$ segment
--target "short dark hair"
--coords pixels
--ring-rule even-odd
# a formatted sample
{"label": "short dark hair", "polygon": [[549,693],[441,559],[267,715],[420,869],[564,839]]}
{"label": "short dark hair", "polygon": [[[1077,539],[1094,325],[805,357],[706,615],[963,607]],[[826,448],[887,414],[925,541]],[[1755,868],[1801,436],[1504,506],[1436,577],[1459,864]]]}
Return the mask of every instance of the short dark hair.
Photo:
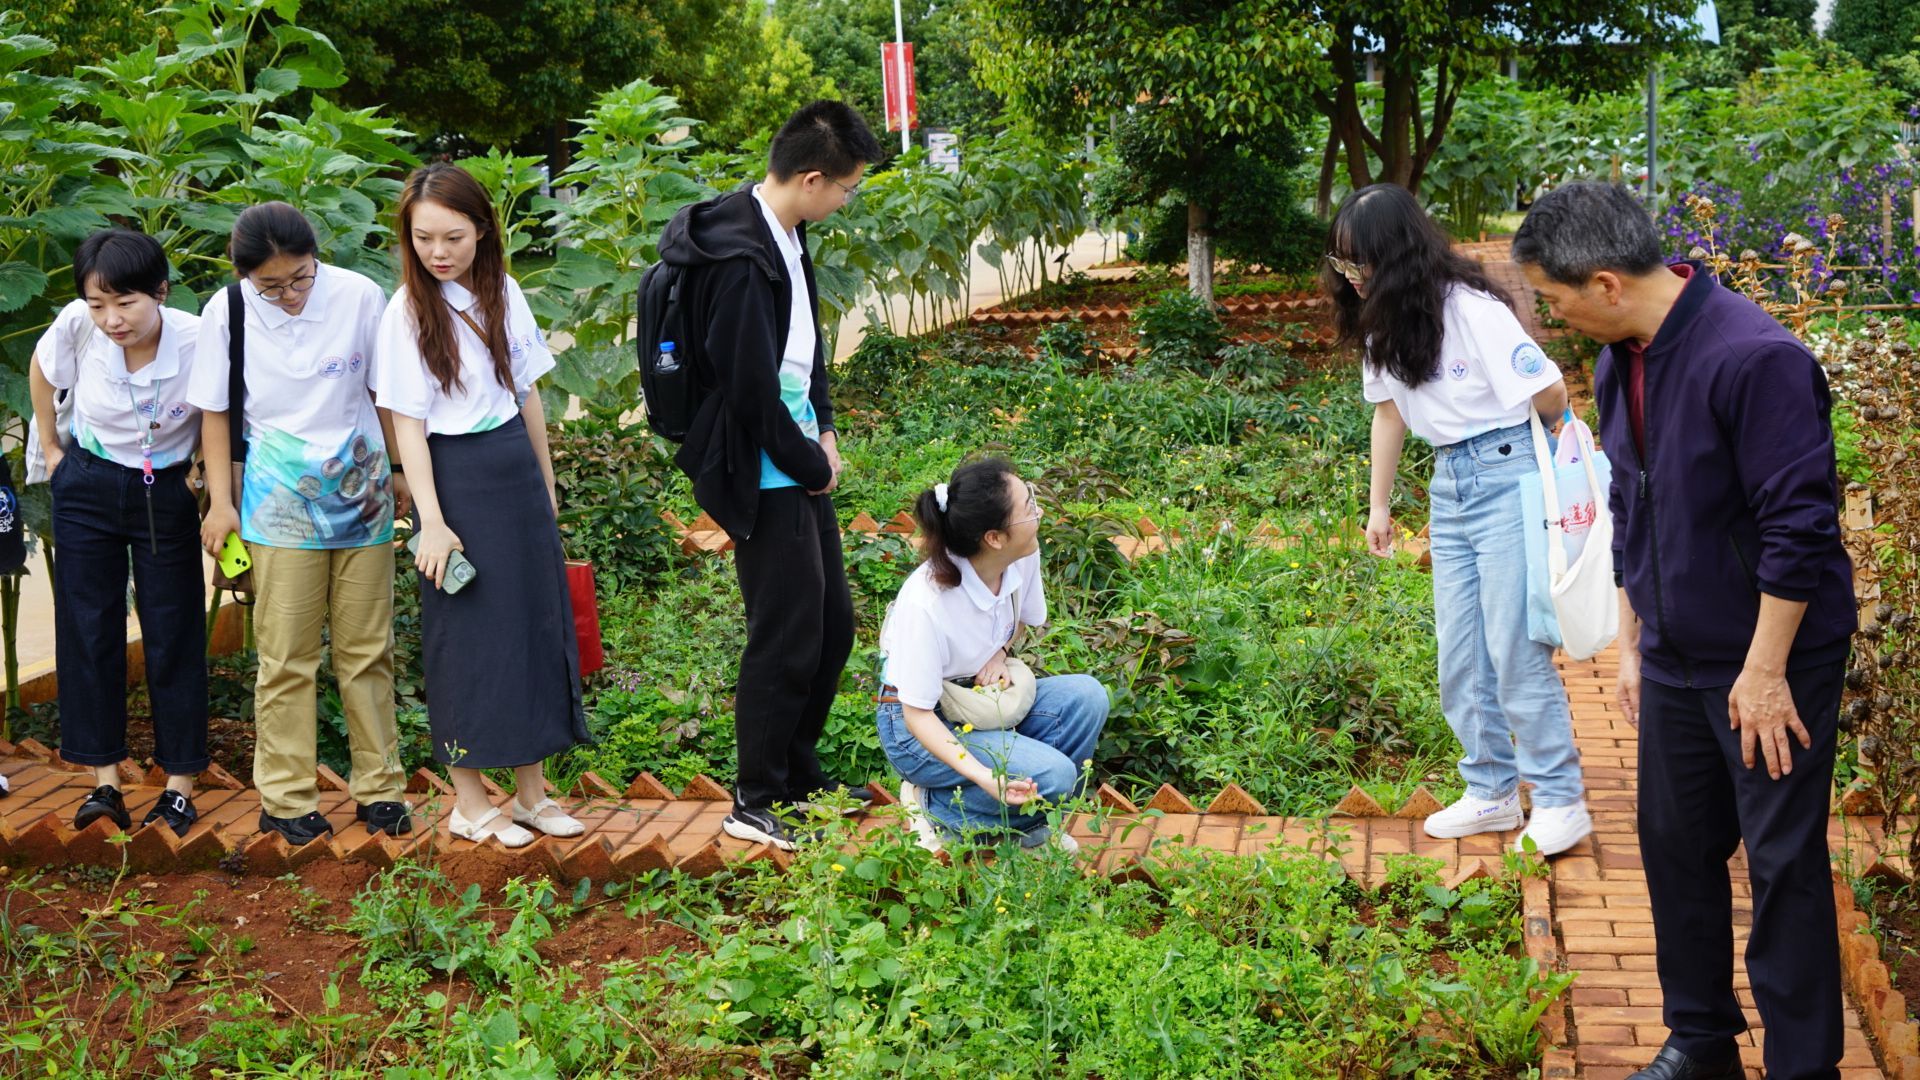
{"label": "short dark hair", "polygon": [[104,291],[117,295],[143,293],[164,301],[170,276],[170,267],[164,251],[158,241],[146,234],[117,226],[88,235],[76,251],[73,269],[76,289],[82,298],[88,298],[88,283],[97,279]]}
{"label": "short dark hair", "polygon": [[277,255],[285,254],[300,257],[314,255],[319,247],[311,223],[296,208],[284,202],[272,201],[251,206],[240,214],[233,227],[227,253],[237,273],[245,277]]}
{"label": "short dark hair", "polygon": [[789,118],[772,140],[769,151],[769,171],[776,180],[785,181],[802,174],[817,171],[833,178],[849,175],[863,163],[877,162],[885,155],[865,121],[857,111],[842,101],[822,99],[803,106]]}
{"label": "short dark hair", "polygon": [[1647,210],[1633,193],[1621,185],[1592,182],[1575,182],[1550,190],[1535,202],[1514,235],[1510,250],[1514,262],[1538,266],[1549,279],[1567,285],[1585,285],[1597,272],[1606,271],[1639,276],[1662,268],[1664,261],[1659,235]]}

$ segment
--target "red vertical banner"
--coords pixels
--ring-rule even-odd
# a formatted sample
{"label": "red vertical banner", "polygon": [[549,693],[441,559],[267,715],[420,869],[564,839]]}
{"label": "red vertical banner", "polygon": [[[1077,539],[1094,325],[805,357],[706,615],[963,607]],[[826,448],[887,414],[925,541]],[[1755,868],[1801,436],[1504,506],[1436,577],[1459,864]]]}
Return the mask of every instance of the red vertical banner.
{"label": "red vertical banner", "polygon": [[[885,42],[882,47],[884,101],[888,131],[899,131],[902,112],[900,102],[900,62],[897,43]],[[906,83],[905,94],[905,113],[910,129],[917,125],[917,98],[913,43],[907,42],[905,46]]]}

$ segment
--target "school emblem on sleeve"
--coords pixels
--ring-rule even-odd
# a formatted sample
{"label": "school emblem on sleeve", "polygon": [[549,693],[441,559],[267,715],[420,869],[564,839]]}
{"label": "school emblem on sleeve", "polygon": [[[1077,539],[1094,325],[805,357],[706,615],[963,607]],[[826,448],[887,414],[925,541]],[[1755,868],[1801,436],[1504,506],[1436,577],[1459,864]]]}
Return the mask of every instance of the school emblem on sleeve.
{"label": "school emblem on sleeve", "polygon": [[1447,366],[1447,372],[1454,381],[1462,381],[1466,379],[1470,369],[1467,361],[1463,359],[1456,359],[1449,362]]}
{"label": "school emblem on sleeve", "polygon": [[1511,356],[1511,364],[1515,373],[1524,378],[1534,378],[1539,376],[1546,370],[1547,362],[1545,355],[1538,346],[1530,342],[1525,342],[1515,348]]}

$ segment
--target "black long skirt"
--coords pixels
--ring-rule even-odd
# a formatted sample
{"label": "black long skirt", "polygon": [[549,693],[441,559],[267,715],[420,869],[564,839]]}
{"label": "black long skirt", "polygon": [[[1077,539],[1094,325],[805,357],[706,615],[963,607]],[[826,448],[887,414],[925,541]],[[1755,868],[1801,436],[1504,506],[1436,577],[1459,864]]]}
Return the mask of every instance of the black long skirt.
{"label": "black long skirt", "polygon": [[584,716],[577,644],[561,543],[546,486],[523,421],[518,416],[496,429],[469,435],[429,435],[435,489],[444,518],[477,575],[452,596],[421,579],[422,658],[434,757],[445,764],[471,768],[500,768],[532,764],[590,739]]}

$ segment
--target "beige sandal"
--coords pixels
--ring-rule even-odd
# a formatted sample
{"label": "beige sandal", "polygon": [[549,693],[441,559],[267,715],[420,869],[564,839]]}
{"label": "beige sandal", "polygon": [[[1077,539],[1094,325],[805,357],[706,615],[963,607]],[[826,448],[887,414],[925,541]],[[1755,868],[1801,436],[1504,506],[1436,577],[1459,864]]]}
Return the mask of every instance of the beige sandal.
{"label": "beige sandal", "polygon": [[512,820],[518,824],[554,837],[573,837],[581,835],[587,830],[583,823],[567,814],[563,808],[552,799],[544,797],[531,808],[523,807],[516,797],[512,805]]}
{"label": "beige sandal", "polygon": [[498,807],[491,807],[478,820],[467,820],[456,806],[448,817],[448,827],[454,835],[481,844],[490,839],[497,840],[502,846],[510,849],[524,847],[534,842],[537,838],[535,834],[515,824],[508,824],[503,828],[488,828],[490,824],[503,815]]}

